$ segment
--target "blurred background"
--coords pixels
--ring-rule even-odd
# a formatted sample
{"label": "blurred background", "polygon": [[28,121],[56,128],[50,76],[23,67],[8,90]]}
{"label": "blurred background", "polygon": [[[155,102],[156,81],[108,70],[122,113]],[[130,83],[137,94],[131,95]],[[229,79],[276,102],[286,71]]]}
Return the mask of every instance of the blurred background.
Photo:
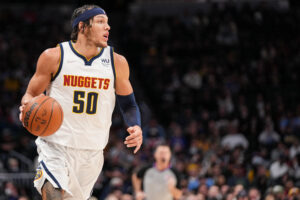
{"label": "blurred background", "polygon": [[0,200],[16,200],[41,199],[33,187],[37,155],[36,151],[35,138],[22,127],[18,119],[20,100],[34,71],[37,60],[42,51],[70,38],[71,27],[70,22],[71,15],[74,9],[85,4],[97,4],[107,11],[111,27],[109,44],[119,53],[127,57],[131,70],[131,79],[142,114],[144,139],[143,148],[134,156],[131,149],[127,149],[123,143],[126,134],[121,117],[116,110],[114,114],[109,143],[105,151],[105,165],[93,191],[94,199],[105,200],[131,200],[133,191],[131,181],[132,170],[153,162],[152,150],[157,144],[165,142],[171,146],[173,154],[172,164],[181,174],[181,186],[186,200],[257,199],[299,199],[300,177],[300,96],[298,92],[300,81],[300,0],[153,0],[69,1],[63,0],[44,3],[36,1],[12,1],[1,2],[0,9],[0,149]]}

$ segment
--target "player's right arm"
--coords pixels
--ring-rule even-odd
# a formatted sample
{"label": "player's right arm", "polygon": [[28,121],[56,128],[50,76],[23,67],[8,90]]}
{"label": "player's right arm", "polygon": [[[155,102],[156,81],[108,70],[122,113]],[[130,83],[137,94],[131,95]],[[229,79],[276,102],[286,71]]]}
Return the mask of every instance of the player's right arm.
{"label": "player's right arm", "polygon": [[27,89],[23,97],[22,97],[20,109],[20,120],[23,118],[22,113],[26,104],[34,97],[42,94],[50,83],[51,79],[55,74],[57,71],[59,65],[60,59],[60,47],[56,47],[54,48],[50,48],[44,51],[40,56],[37,63],[36,70],[28,85]]}

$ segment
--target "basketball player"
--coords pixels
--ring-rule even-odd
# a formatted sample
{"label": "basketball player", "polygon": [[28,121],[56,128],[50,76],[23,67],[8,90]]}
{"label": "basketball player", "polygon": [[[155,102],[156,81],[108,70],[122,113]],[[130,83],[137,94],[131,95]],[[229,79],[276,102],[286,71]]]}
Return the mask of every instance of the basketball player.
{"label": "basketball player", "polygon": [[21,101],[20,112],[20,119],[22,119],[24,107],[32,98],[42,94],[46,89],[46,94],[56,99],[63,108],[64,118],[62,125],[57,132],[50,136],[37,138],[36,142],[39,156],[39,164],[34,182],[35,186],[44,200],[64,199],[85,200],[89,198],[94,184],[102,169],[103,163],[103,151],[108,141],[112,113],[115,106],[116,97],[123,117],[128,127],[129,136],[127,136],[124,143],[129,147],[135,147],[134,154],[138,151],[142,144],[142,136],[140,114],[129,78],[129,67],[125,58],[117,53],[107,44],[110,28],[107,15],[103,9],[95,5],[86,5],[74,10],[72,17],[72,26],[71,41],[61,43],[56,47],[45,50],[40,56],[37,63],[36,71],[29,83],[27,90]]}
{"label": "basketball player", "polygon": [[132,177],[132,181],[135,193],[136,200],[144,200],[142,199],[151,200],[169,200],[178,199],[182,197],[182,192],[179,188],[180,179],[178,173],[175,169],[171,168],[170,167],[171,151],[168,145],[158,145],[154,153],[155,162],[154,165],[143,167],[145,168],[139,169],[137,173],[133,173]]}

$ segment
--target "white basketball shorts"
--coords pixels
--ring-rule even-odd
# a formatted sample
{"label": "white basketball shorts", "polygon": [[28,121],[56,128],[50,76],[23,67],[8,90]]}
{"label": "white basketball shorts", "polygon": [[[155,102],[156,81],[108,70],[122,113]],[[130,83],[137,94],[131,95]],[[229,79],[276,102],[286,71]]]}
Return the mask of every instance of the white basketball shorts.
{"label": "white basketball shorts", "polygon": [[64,199],[71,200],[87,200],[90,196],[94,185],[102,169],[104,161],[103,156],[103,150],[88,150],[76,149],[68,147],[45,141],[41,138],[36,139],[37,149],[39,155],[38,159],[39,163],[34,181],[34,185],[41,195],[41,190],[46,178],[55,188],[59,188],[65,191],[64,194]]}

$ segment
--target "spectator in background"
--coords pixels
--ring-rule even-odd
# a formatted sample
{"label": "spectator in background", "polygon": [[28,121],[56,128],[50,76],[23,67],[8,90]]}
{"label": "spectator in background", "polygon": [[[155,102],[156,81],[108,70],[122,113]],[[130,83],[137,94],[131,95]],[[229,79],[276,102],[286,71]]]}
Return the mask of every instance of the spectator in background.
{"label": "spectator in background", "polygon": [[175,123],[173,123],[170,127],[169,134],[170,132],[170,145],[173,150],[174,153],[181,152],[186,148],[186,142],[184,134],[182,130],[182,128],[179,124]]}
{"label": "spectator in background", "polygon": [[236,147],[240,146],[244,148],[245,149],[247,149],[249,144],[248,140],[247,140],[243,134],[237,132],[237,124],[234,124],[234,122],[231,122],[228,127],[228,134],[222,138],[221,143],[221,144],[224,148],[228,148],[228,149],[232,150]]}
{"label": "spectator in background", "polygon": [[132,195],[128,194],[123,194],[120,199],[121,200],[133,200],[133,199]]}
{"label": "spectator in background", "polygon": [[236,199],[239,200],[248,200],[248,196],[246,190],[242,190],[237,194]]}
{"label": "spectator in background", "polygon": [[10,200],[17,200],[19,196],[19,194],[16,186],[11,182],[7,182],[5,185],[5,187],[4,192],[6,196],[7,194],[7,198]]}
{"label": "spectator in background", "polygon": [[259,188],[253,188],[255,187],[251,188],[250,188],[248,192],[248,196],[249,200],[260,200],[261,198],[261,194],[259,190],[257,189]]}
{"label": "spectator in background", "polygon": [[17,199],[20,200],[31,200],[26,196],[21,196]]}
{"label": "spectator in background", "polygon": [[276,200],[284,200],[285,196],[285,192],[283,186],[279,185],[275,185],[272,189],[272,193],[273,193]]}
{"label": "spectator in background", "polygon": [[291,176],[295,181],[295,185],[299,187],[300,185],[300,154],[297,154],[292,160],[291,164],[290,168],[291,166],[291,170],[290,172]]}
{"label": "spectator in background", "polygon": [[191,194],[187,196],[186,200],[204,200],[203,196],[199,195]]}
{"label": "spectator in background", "polygon": [[231,170],[232,175],[228,178],[228,182],[227,182],[229,186],[234,186],[238,185],[247,186],[247,179],[246,179],[244,167],[241,165],[234,165]]}
{"label": "spectator in background", "polygon": [[110,194],[104,199],[107,200],[118,200],[118,199],[115,195],[111,194]]}
{"label": "spectator in background", "polygon": [[199,73],[199,72],[192,68],[183,76],[183,82],[189,87],[196,90],[201,88],[202,83],[202,79]]}
{"label": "spectator in background", "polygon": [[220,191],[218,186],[214,186],[214,185],[210,187],[208,191],[207,200],[221,200],[222,198]]}
{"label": "spectator in background", "polygon": [[275,131],[274,132],[273,124],[271,123],[267,123],[264,130],[260,133],[259,138],[259,142],[263,145],[271,147],[279,142],[280,138],[279,134]]}
{"label": "spectator in background", "polygon": [[263,199],[268,200],[278,200],[274,197],[276,196],[272,194],[267,194],[265,198]]}
{"label": "spectator in background", "polygon": [[176,171],[170,167],[171,151],[169,146],[165,145],[158,145],[155,150],[154,155],[155,161],[154,165],[148,166],[141,169],[137,172],[132,175],[132,180],[134,188],[135,195],[137,200],[141,200],[145,198],[151,200],[167,200],[178,199],[182,196],[182,192],[179,188],[180,180],[179,176]]}
{"label": "spectator in background", "polygon": [[284,176],[284,175],[288,173],[289,169],[289,167],[286,162],[286,157],[284,155],[280,155],[279,159],[273,162],[270,167],[270,175],[272,179],[276,182],[280,181],[279,179]]}
{"label": "spectator in background", "polygon": [[292,146],[290,147],[289,152],[290,159],[292,159],[296,156],[298,155],[296,154],[300,154],[300,146],[299,139],[294,137],[293,137],[291,142]]}
{"label": "spectator in background", "polygon": [[300,192],[299,188],[295,187],[291,188],[288,192],[288,198],[289,200],[293,200],[298,199],[296,200],[300,199]]}
{"label": "spectator in background", "polygon": [[265,166],[266,165],[258,165],[254,167],[255,169],[254,168],[255,173],[253,175],[253,179],[250,183],[251,186],[254,187],[258,187],[261,192],[261,194],[264,194],[267,189],[269,182],[269,172]]}
{"label": "spectator in background", "polygon": [[157,145],[161,142],[165,141],[165,131],[163,127],[158,123],[156,118],[152,118],[147,125],[144,126],[143,131],[143,136],[147,146],[155,147]]}

